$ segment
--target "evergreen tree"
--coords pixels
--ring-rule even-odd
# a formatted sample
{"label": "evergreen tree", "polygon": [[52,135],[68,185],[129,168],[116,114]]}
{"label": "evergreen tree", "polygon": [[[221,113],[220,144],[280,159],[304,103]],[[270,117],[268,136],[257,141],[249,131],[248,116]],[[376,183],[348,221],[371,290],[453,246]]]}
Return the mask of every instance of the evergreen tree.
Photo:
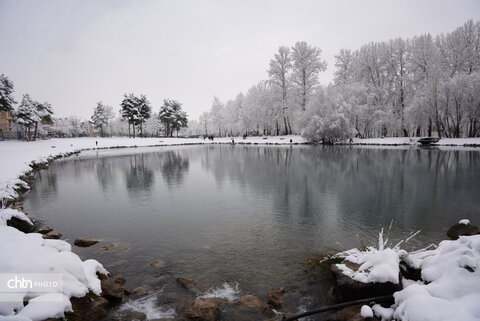
{"label": "evergreen tree", "polygon": [[33,103],[35,107],[35,112],[37,116],[38,120],[35,123],[34,137],[33,140],[36,140],[38,129],[38,122],[41,121],[49,122],[53,122],[52,116],[53,114],[53,110],[51,104],[47,102],[41,103],[34,101]]}
{"label": "evergreen tree", "polygon": [[139,113],[138,123],[140,126],[140,130],[141,136],[145,137],[143,130],[144,128],[143,123],[144,125],[145,121],[151,117],[152,108],[151,108],[150,104],[145,95],[141,95],[140,97],[136,98],[136,105],[138,109]]}
{"label": "evergreen tree", "polygon": [[4,74],[0,74],[0,112],[3,111],[12,111],[13,109],[13,105],[17,102],[13,99],[12,94],[14,90],[13,87],[13,82],[11,82]]}
{"label": "evergreen tree", "polygon": [[20,105],[16,111],[15,115],[17,119],[17,123],[22,125],[25,131],[24,136],[26,140],[30,140],[31,136],[31,126],[42,119],[37,115],[36,110],[36,104],[31,98],[29,94],[24,94]]}
{"label": "evergreen tree", "polygon": [[172,137],[174,131],[178,132],[182,128],[187,127],[188,120],[187,118],[187,114],[182,110],[181,105],[178,101],[169,99],[165,99],[163,105],[160,109],[159,116],[159,121],[164,125],[165,135],[166,136]]}
{"label": "evergreen tree", "polygon": [[133,138],[135,138],[135,126],[140,125],[140,132],[143,136],[143,125],[147,119],[151,118],[151,108],[150,104],[145,95],[141,95],[140,97],[136,97],[134,94],[124,94],[124,98],[121,104],[121,108],[120,112],[123,119],[127,120],[129,125],[129,137],[130,135],[130,125],[132,126],[133,132]]}

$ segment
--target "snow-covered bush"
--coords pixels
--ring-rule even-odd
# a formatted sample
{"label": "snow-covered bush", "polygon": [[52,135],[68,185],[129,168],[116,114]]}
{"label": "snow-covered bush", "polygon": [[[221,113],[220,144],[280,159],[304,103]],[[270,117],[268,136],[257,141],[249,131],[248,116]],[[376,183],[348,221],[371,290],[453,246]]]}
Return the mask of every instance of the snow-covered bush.
{"label": "snow-covered bush", "polygon": [[334,256],[341,258],[352,263],[358,264],[361,266],[355,271],[349,268],[346,264],[342,263],[336,265],[344,274],[354,280],[364,283],[383,283],[390,282],[395,284],[399,284],[400,262],[401,258],[407,255],[406,251],[400,249],[398,245],[391,248],[385,248],[386,242],[383,241],[383,228],[379,235],[378,249],[372,246],[367,247],[365,250],[354,249],[339,253]]}

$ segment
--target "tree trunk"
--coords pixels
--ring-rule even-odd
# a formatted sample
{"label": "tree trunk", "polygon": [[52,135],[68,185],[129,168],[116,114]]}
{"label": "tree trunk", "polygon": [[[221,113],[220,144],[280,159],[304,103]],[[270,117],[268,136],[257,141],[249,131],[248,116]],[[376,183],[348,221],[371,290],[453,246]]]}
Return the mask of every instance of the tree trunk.
{"label": "tree trunk", "polygon": [[38,122],[35,122],[34,137],[34,139],[32,140],[36,141],[37,134],[38,128]]}

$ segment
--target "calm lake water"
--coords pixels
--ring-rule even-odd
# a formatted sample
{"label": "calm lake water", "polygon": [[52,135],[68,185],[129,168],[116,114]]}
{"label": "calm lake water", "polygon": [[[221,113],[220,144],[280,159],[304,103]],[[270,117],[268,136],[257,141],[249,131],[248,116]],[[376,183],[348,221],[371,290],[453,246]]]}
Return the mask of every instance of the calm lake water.
{"label": "calm lake water", "polygon": [[[444,239],[447,228],[463,218],[469,218],[478,224],[480,208],[480,151],[407,148],[371,148],[340,146],[264,146],[216,145],[89,151],[68,159],[55,161],[47,171],[37,172],[35,185],[25,199],[25,210],[59,231],[72,242],[77,237],[89,237],[103,240],[91,248],[74,248],[81,256],[98,259],[111,271],[118,271],[127,278],[130,287],[146,284],[161,286],[178,277],[192,278],[205,288],[222,285],[224,281],[238,282],[241,293],[265,296],[269,289],[282,286],[299,291],[326,293],[326,285],[308,275],[302,263],[312,254],[345,249],[364,244],[374,244],[382,227],[393,244],[419,230],[423,231],[406,244],[407,248],[419,248]],[[110,244],[114,247],[107,250],[101,248]]]}

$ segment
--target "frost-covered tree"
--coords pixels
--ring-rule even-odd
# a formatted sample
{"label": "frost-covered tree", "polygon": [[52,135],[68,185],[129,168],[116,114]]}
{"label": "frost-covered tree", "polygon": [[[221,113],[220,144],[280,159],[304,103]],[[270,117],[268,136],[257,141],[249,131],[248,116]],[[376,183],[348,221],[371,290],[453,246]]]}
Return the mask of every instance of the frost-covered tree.
{"label": "frost-covered tree", "polygon": [[301,109],[305,110],[308,99],[314,89],[318,84],[318,76],[320,72],[325,71],[327,66],[326,62],[321,59],[321,50],[318,48],[310,46],[305,42],[297,42],[292,48],[292,58],[293,64],[292,81],[297,90],[297,95]]}
{"label": "frost-covered tree", "polygon": [[199,118],[199,126],[202,130],[202,134],[205,136],[208,136],[210,131],[211,123],[211,118],[212,114],[211,113],[206,111],[201,114]]}
{"label": "frost-covered tree", "polygon": [[389,61],[388,70],[391,78],[390,78],[393,83],[392,94],[392,111],[397,114],[400,121],[401,130],[404,136],[408,137],[409,135],[406,122],[405,113],[405,109],[411,97],[411,92],[410,87],[411,83],[410,78],[410,74],[408,73],[407,62],[410,58],[410,53],[407,47],[407,42],[400,38],[390,41],[386,53],[390,57]]}
{"label": "frost-covered tree", "polygon": [[307,107],[306,116],[308,120],[305,127],[302,131],[302,135],[307,139],[313,142],[321,142],[325,144],[333,144],[346,138],[350,135],[349,125],[342,106],[339,103],[338,96],[339,92],[338,88],[329,87],[326,90],[317,92],[315,96],[312,98]]}
{"label": "frost-covered tree", "polygon": [[14,91],[14,86],[13,82],[8,79],[4,74],[0,74],[0,112],[3,111],[11,111],[13,110],[13,106],[16,102],[12,96],[12,95]]}
{"label": "frost-covered tree", "polygon": [[212,105],[210,110],[212,127],[216,130],[217,130],[217,136],[220,137],[224,136],[224,129],[223,129],[225,124],[224,113],[224,105],[216,95],[213,100]]}
{"label": "frost-covered tree", "polygon": [[281,46],[275,54],[273,59],[270,62],[268,73],[270,81],[277,90],[278,101],[279,100],[282,106],[282,114],[284,126],[284,131],[287,135],[292,133],[289,115],[287,96],[288,91],[291,86],[289,77],[292,69],[292,58],[290,48],[285,46]]}
{"label": "frost-covered tree", "polygon": [[354,67],[354,62],[355,57],[351,50],[347,49],[340,49],[340,51],[335,57],[335,64],[336,70],[334,74],[334,83],[337,85],[342,85],[346,84],[352,80],[355,72]]}
{"label": "frost-covered tree", "polygon": [[96,107],[94,109],[93,115],[92,115],[91,119],[93,126],[100,131],[101,138],[105,136],[105,130],[108,126],[110,119],[114,118],[113,107],[106,105],[105,106],[102,102],[98,102]]}

